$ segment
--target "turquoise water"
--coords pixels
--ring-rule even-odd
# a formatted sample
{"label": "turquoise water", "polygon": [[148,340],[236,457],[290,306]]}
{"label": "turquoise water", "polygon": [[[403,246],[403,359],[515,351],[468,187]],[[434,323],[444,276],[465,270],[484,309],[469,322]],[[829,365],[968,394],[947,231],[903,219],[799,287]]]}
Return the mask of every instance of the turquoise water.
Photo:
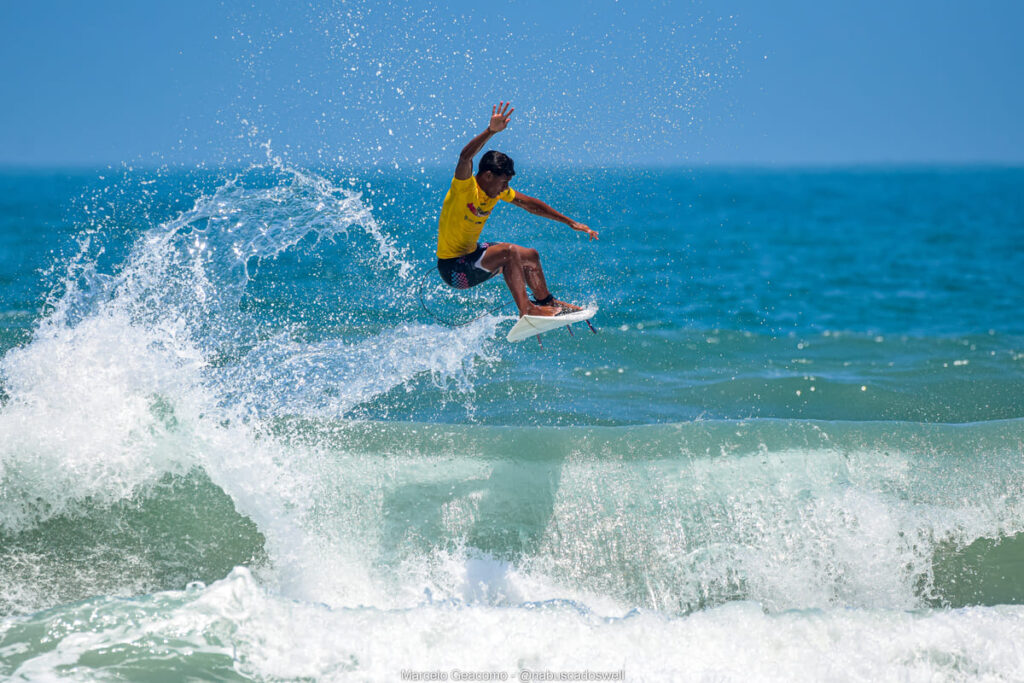
{"label": "turquoise water", "polygon": [[275,161],[243,170],[5,171],[0,183],[0,675],[23,679],[152,679],[168,674],[230,680],[328,679],[396,680],[402,670],[625,670],[627,680],[726,679],[1007,680],[1024,669],[1024,299],[1024,170],[995,168],[892,168],[832,170],[521,169],[514,185],[600,230],[597,244],[509,206],[497,208],[484,237],[537,247],[558,297],[599,306],[596,337],[584,328],[544,335],[544,345],[504,342],[514,309],[498,279],[465,294],[444,289],[432,268],[436,218],[449,170],[300,169]]}

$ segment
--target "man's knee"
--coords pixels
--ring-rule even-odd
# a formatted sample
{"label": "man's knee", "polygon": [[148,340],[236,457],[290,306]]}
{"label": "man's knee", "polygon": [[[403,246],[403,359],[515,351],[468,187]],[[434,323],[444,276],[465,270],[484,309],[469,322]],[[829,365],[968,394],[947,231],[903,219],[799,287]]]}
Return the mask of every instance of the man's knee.
{"label": "man's knee", "polygon": [[539,261],[539,252],[534,248],[516,247],[520,257],[524,261],[534,263]]}
{"label": "man's knee", "polygon": [[521,260],[521,256],[520,247],[512,244],[509,244],[505,246],[504,254],[507,261],[513,263],[519,263]]}

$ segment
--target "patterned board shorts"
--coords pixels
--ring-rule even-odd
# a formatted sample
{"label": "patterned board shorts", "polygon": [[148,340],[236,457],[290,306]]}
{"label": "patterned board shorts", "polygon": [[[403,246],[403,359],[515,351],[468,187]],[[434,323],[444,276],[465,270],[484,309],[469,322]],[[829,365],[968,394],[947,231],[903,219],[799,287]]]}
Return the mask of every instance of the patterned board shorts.
{"label": "patterned board shorts", "polygon": [[483,268],[480,263],[485,251],[491,244],[482,242],[477,244],[477,248],[472,252],[459,257],[444,259],[438,259],[437,268],[442,278],[449,286],[459,289],[467,289],[488,280],[500,271],[491,272]]}

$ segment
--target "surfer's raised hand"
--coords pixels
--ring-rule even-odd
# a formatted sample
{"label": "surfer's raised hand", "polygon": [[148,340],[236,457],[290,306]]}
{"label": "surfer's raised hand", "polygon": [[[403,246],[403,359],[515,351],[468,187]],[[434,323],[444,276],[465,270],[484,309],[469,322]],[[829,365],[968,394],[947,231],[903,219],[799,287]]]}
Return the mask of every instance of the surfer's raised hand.
{"label": "surfer's raised hand", "polygon": [[482,148],[487,141],[496,133],[505,129],[509,122],[513,111],[510,103],[502,102],[496,106],[492,106],[492,115],[486,129],[469,141],[460,154],[459,161],[456,167],[455,178],[461,180],[469,179],[472,175],[473,165],[473,158]]}
{"label": "surfer's raised hand", "polygon": [[598,239],[598,233],[590,228],[586,225],[582,223],[575,221],[571,221],[569,224],[572,229],[578,231],[585,232],[592,241]]}
{"label": "surfer's raised hand", "polygon": [[496,106],[492,106],[492,115],[487,129],[492,133],[500,132],[506,128],[514,111],[510,103],[502,102]]}

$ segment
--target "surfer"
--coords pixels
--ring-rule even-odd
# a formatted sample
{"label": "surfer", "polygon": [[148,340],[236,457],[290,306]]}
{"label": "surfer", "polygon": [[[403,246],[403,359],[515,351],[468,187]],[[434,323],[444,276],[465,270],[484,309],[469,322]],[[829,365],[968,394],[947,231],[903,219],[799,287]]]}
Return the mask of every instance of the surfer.
{"label": "surfer", "polygon": [[[483,226],[499,199],[546,218],[564,223],[574,230],[584,232],[592,239],[597,239],[598,233],[582,223],[572,220],[542,201],[511,189],[508,182],[515,174],[513,160],[503,153],[492,150],[481,156],[476,176],[473,176],[473,159],[491,137],[506,128],[514,110],[508,102],[492,108],[492,115],[486,129],[471,140],[462,150],[451,185],[445,197],[440,215],[437,253],[439,274],[448,285],[461,289],[473,287],[501,272],[521,315],[552,316],[568,310],[581,310],[577,306],[555,299],[547,286],[537,250],[503,242],[478,242]],[[527,294],[527,285],[533,293],[533,301]]]}

